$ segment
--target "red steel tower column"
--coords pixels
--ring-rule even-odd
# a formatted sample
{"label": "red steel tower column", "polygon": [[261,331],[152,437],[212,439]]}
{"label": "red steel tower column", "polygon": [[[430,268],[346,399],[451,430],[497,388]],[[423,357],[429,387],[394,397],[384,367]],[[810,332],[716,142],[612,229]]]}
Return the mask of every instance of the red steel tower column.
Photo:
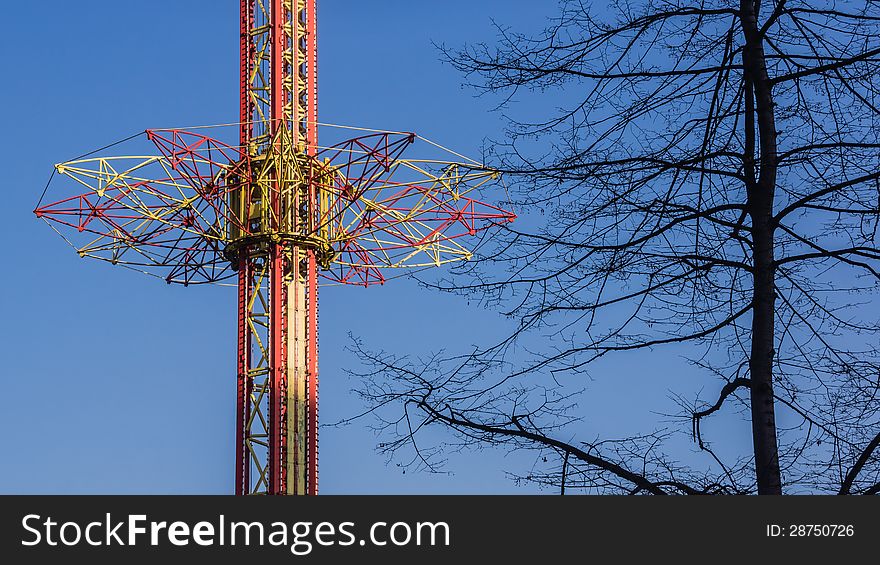
{"label": "red steel tower column", "polygon": [[315,248],[295,239],[275,236],[281,233],[307,233],[316,222],[317,194],[312,182],[296,186],[285,172],[289,164],[278,158],[267,165],[271,158],[284,154],[283,145],[291,142],[297,152],[315,156],[317,140],[316,69],[316,0],[243,0],[241,4],[241,142],[247,179],[269,174],[271,190],[245,189],[244,206],[253,231],[264,235],[251,238],[238,249],[239,290],[236,494],[317,494],[317,264]]}

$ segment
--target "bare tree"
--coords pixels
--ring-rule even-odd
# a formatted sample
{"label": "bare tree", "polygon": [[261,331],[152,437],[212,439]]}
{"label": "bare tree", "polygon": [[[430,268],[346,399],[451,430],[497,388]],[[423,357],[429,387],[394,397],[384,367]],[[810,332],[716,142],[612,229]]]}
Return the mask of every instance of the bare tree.
{"label": "bare tree", "polygon": [[[877,359],[880,190],[880,5],[876,2],[622,0],[594,5],[567,0],[544,33],[532,38],[498,26],[498,42],[443,52],[476,89],[499,98],[511,125],[508,139],[494,147],[494,164],[511,178],[514,204],[524,218],[482,249],[483,257],[435,286],[481,299],[520,321],[508,338],[467,353],[420,360],[354,345],[367,367],[362,393],[385,438],[380,448],[392,454],[412,453],[404,463],[431,469],[454,444],[538,449],[538,465],[520,478],[565,490],[660,494],[826,492],[877,494],[880,490],[880,366]],[[711,401],[676,396],[687,428],[708,463],[664,455],[664,445],[676,429],[656,429],[624,439],[562,439],[577,417],[577,398],[554,384],[557,377],[586,374],[601,357],[685,346],[694,364],[719,385]],[[700,427],[708,417],[740,406],[751,425],[753,451],[732,457],[718,456]],[[511,116],[513,100],[554,100],[540,119]],[[422,432],[429,426],[448,426],[450,441],[425,445]],[[546,345],[527,354],[513,346],[539,333]],[[777,410],[798,424],[777,427]]]}

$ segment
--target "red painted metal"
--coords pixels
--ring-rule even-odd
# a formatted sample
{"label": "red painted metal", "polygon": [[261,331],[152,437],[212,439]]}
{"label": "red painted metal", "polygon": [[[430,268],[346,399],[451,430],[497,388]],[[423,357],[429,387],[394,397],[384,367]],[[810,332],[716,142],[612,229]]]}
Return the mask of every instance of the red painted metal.
{"label": "red painted metal", "polygon": [[250,283],[250,277],[247,253],[243,252],[239,258],[238,267],[238,347],[236,412],[235,495],[243,495],[248,492],[250,484],[250,459],[246,451],[247,447],[245,442],[246,430],[250,417],[251,380],[247,377],[250,366],[250,341],[251,337],[248,322],[248,299],[251,294]]}
{"label": "red painted metal", "polygon": [[[249,326],[249,303],[253,290],[251,282],[249,251],[246,246],[240,253],[238,260],[238,284],[237,303],[238,319],[237,360],[238,373],[237,378],[235,472],[235,494],[240,496],[250,493],[251,481],[251,459],[248,442],[249,424],[252,411],[252,381],[249,377],[252,335]],[[253,109],[250,97],[250,78],[254,56],[250,33],[253,26],[253,0],[241,0],[240,8],[240,146],[246,154],[251,138]]]}
{"label": "red painted metal", "polygon": [[[285,44],[286,40],[285,25],[288,19],[285,13],[282,0],[271,0],[270,17],[270,25],[272,29],[270,37],[271,44],[269,65],[270,69],[270,98],[269,103],[271,110],[271,126],[273,134],[280,128],[285,126],[284,106],[286,101],[284,94],[284,81],[286,77],[284,61]],[[295,105],[292,118],[296,121]]]}
{"label": "red painted metal", "polygon": [[[317,285],[318,271],[315,250],[310,250],[308,255],[307,276],[307,298],[308,302],[307,319],[307,364],[308,370],[307,395],[307,494],[316,495],[318,491],[318,341],[317,333],[318,321],[318,292]],[[306,150],[309,155],[315,155],[317,151],[317,25],[316,0],[306,0],[306,29],[305,34],[306,56],[305,66],[306,72]],[[313,182],[309,187],[310,209],[317,209],[317,199],[316,188]]]}
{"label": "red painted metal", "polygon": [[317,327],[318,313],[317,264],[314,250],[310,250],[308,258],[307,299],[307,406],[306,448],[307,472],[307,479],[306,492],[310,495],[316,495],[318,487],[318,375],[317,356],[318,352]]}
{"label": "red painted metal", "polygon": [[247,148],[250,138],[252,114],[252,105],[250,99],[249,78],[254,58],[253,46],[250,36],[250,31],[253,26],[253,0],[241,0],[240,5],[240,123],[240,139],[241,147]]}
{"label": "red painted metal", "polygon": [[284,250],[282,245],[273,243],[270,255],[271,262],[269,279],[270,291],[269,324],[271,386],[269,390],[270,416],[268,469],[270,474],[268,494],[285,494],[287,486],[287,467],[286,463],[287,445],[287,405],[286,401],[288,381],[287,368],[286,317],[287,287],[284,281]]}
{"label": "red painted metal", "polygon": [[[271,263],[269,274],[270,302],[269,309],[269,368],[271,376],[271,385],[269,391],[269,416],[270,420],[268,464],[269,476],[268,494],[274,495],[287,493],[287,391],[288,385],[287,362],[287,285],[285,281],[285,244],[272,242],[269,246],[269,259]],[[269,84],[270,132],[275,144],[281,144],[281,139],[275,135],[283,128],[288,127],[285,106],[287,101],[285,83],[296,78],[290,76],[284,61],[284,54],[287,50],[287,28],[290,16],[286,11],[282,0],[271,0],[269,15],[270,35]],[[280,197],[281,189],[279,180],[275,179],[276,186],[272,192],[271,206],[277,219],[284,213]],[[295,121],[295,104],[292,117]]]}

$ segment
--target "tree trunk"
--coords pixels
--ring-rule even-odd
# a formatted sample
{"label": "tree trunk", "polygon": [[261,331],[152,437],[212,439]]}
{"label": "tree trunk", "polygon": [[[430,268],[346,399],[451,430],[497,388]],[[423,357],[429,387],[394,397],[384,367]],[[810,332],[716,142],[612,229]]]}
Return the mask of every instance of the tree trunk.
{"label": "tree trunk", "polygon": [[[750,180],[748,190],[748,206],[752,224],[754,250],[752,337],[749,363],[751,384],[750,398],[756,478],[758,494],[782,494],[781,478],[779,466],[772,377],[775,335],[775,283],[773,205],[777,172],[777,136],[771,85],[767,71],[762,37],[757,24],[759,0],[741,0],[741,20],[745,38],[743,55],[747,105],[746,134],[746,173]],[[760,160],[760,169],[755,179],[755,116],[757,120],[757,129]]]}

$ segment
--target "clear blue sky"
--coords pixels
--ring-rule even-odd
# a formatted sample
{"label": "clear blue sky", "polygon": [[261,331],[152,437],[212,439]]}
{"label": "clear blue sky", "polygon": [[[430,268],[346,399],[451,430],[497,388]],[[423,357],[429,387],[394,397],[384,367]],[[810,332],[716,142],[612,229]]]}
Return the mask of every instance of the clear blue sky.
{"label": "clear blue sky", "polygon": [[[150,127],[172,127],[231,122],[237,120],[238,2],[231,0],[153,0],[149,2],[89,1],[14,2],[5,8],[6,27],[0,37],[3,84],[0,95],[4,121],[0,151],[5,199],[2,238],[5,248],[0,294],[3,314],[0,424],[5,443],[0,455],[0,493],[230,493],[232,488],[235,333],[235,294],[230,288],[167,286],[152,278],[79,258],[49,229],[30,214],[54,164]],[[369,1],[319,0],[319,112],[321,121],[416,132],[466,154],[477,156],[484,137],[498,136],[503,125],[490,100],[475,99],[455,71],[441,64],[431,41],[453,44],[493,39],[490,17],[525,31],[540,26],[554,3],[517,0]],[[429,292],[404,279],[380,288],[332,288],[322,292],[320,329],[321,415],[325,423],[349,416],[363,409],[342,369],[358,363],[345,349],[350,331],[371,345],[401,352],[463,347],[504,330],[506,322],[492,312],[470,308],[463,299]],[[524,492],[505,477],[504,469],[529,464],[529,456],[482,453],[451,457],[448,475],[404,474],[375,452],[375,439],[365,424],[321,430],[321,492],[326,493],[431,493]],[[620,420],[606,397],[624,394],[611,384],[598,385],[606,398],[592,407],[586,399],[591,420],[627,433],[640,419]],[[645,374],[648,365],[633,357],[616,371]],[[647,399],[664,395],[666,387],[655,384],[643,389]]]}

